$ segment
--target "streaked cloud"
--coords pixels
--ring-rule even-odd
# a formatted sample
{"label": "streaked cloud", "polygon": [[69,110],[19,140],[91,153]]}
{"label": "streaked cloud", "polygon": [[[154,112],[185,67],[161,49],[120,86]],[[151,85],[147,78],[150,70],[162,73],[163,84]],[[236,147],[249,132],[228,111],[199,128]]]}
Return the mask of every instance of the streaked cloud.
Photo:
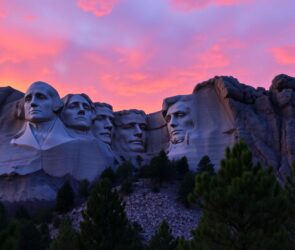
{"label": "streaked cloud", "polygon": [[87,12],[91,12],[93,14],[98,17],[105,16],[111,13],[112,10],[116,4],[117,4],[118,0],[77,0],[77,5],[83,10]]}
{"label": "streaked cloud", "polygon": [[226,6],[242,4],[252,2],[255,0],[169,0],[174,8],[184,11],[190,11],[199,10],[206,7],[211,6]]}

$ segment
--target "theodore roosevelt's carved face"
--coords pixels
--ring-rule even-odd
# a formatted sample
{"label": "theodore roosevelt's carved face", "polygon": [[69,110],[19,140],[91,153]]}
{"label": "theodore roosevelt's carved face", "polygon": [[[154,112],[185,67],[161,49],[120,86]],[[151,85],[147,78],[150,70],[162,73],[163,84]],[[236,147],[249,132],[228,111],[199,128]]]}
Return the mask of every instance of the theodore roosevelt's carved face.
{"label": "theodore roosevelt's carved face", "polygon": [[145,151],[146,137],[146,132],[147,126],[146,115],[144,114],[134,112],[130,112],[119,117],[116,117],[116,141],[115,141],[117,149],[120,151],[131,152],[141,152]]}
{"label": "theodore roosevelt's carved face", "polygon": [[113,122],[114,118],[113,111],[109,108],[105,106],[99,106],[95,108],[96,112],[96,115],[92,129],[93,134],[98,138],[99,138],[105,143],[110,145],[111,143],[113,128]]}
{"label": "theodore roosevelt's carved face", "polygon": [[37,82],[32,84],[26,92],[24,98],[24,105],[25,119],[30,122],[35,123],[39,123],[48,121],[53,120],[56,116],[55,112],[61,108],[62,104],[58,95],[55,89],[54,89],[48,84],[41,82]]}
{"label": "theodore roosevelt's carved face", "polygon": [[170,137],[170,143],[175,144],[183,142],[185,138],[187,132],[193,128],[193,121],[190,114],[190,108],[187,103],[188,102],[178,101],[169,107],[166,114],[165,119],[167,123],[168,130]]}
{"label": "theodore roosevelt's carved face", "polygon": [[92,124],[93,114],[93,110],[91,106],[91,104],[83,95],[77,94],[73,94],[75,95],[71,95],[65,104],[65,106],[61,114],[62,119],[66,126],[74,129],[81,130],[89,130]]}

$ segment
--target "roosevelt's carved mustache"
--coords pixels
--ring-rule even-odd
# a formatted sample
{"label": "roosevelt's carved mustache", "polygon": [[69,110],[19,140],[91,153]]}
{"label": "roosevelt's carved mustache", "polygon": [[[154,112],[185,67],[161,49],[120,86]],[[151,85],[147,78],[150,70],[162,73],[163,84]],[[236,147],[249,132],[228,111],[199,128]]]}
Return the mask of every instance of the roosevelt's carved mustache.
{"label": "roosevelt's carved mustache", "polygon": [[143,145],[143,140],[129,140],[131,141],[127,141],[130,143]]}

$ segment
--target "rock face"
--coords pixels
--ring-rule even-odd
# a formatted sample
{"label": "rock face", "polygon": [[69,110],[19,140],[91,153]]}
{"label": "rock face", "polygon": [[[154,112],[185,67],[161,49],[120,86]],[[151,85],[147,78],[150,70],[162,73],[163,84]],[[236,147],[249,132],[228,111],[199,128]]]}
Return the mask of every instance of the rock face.
{"label": "rock face", "polygon": [[42,82],[36,82],[29,87],[25,94],[9,87],[0,88],[0,201],[7,202],[53,201],[59,188],[66,179],[71,179],[72,183],[86,179],[93,183],[105,168],[111,166],[115,169],[123,160],[131,160],[136,166],[146,163],[163,149],[171,160],[187,157],[191,169],[195,171],[198,161],[207,154],[217,169],[227,147],[242,139],[249,145],[255,159],[265,166],[272,166],[281,182],[290,173],[292,163],[295,159],[295,78],[285,75],[277,75],[268,91],[263,88],[255,88],[241,83],[233,77],[215,77],[197,85],[191,94],[164,98],[162,110],[147,115],[142,111],[136,109],[113,112],[111,105],[102,103],[93,103],[86,94],[71,94],[61,99],[54,87]]}

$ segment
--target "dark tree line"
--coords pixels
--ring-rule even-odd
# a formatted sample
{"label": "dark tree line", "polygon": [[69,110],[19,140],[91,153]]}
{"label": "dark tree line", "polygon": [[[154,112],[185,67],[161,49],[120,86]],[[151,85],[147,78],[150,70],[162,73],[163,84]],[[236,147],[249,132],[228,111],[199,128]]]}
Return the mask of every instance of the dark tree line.
{"label": "dark tree line", "polygon": [[[75,250],[93,249],[110,250],[122,249],[171,250],[266,250],[295,249],[295,179],[294,174],[288,177],[284,186],[279,184],[273,172],[272,168],[264,169],[258,164],[253,164],[251,154],[244,142],[239,142],[231,149],[227,149],[219,170],[215,173],[212,164],[207,156],[202,158],[197,167],[195,173],[189,170],[187,162],[184,158],[176,162],[170,162],[164,153],[160,154],[142,171],[160,185],[171,178],[177,179],[182,183],[186,183],[189,187],[183,186],[183,197],[191,196],[188,202],[193,201],[202,211],[201,219],[192,232],[192,239],[188,240],[174,237],[168,223],[164,220],[159,228],[147,243],[142,240],[140,226],[129,221],[124,210],[124,205],[114,186],[115,182],[122,184],[126,180],[133,180],[136,176],[131,165],[127,162],[115,173],[110,170],[106,171],[100,181],[91,188],[87,201],[79,231],[74,230],[70,220],[66,219],[59,223],[59,233],[55,239],[50,241],[47,224],[48,220],[46,216],[31,218],[24,208],[19,208],[13,219],[7,219],[4,207],[0,205],[0,249],[7,250],[43,249],[56,250],[68,249]],[[73,204],[71,199],[65,199],[67,205],[58,206],[58,197],[56,209],[60,213],[65,213],[64,208],[70,209]],[[59,197],[64,197],[73,191],[67,183],[61,189]],[[165,176],[165,169],[174,169],[174,177],[169,174]],[[157,164],[163,164],[161,171],[154,169]],[[84,188],[88,193],[88,183]]]}

